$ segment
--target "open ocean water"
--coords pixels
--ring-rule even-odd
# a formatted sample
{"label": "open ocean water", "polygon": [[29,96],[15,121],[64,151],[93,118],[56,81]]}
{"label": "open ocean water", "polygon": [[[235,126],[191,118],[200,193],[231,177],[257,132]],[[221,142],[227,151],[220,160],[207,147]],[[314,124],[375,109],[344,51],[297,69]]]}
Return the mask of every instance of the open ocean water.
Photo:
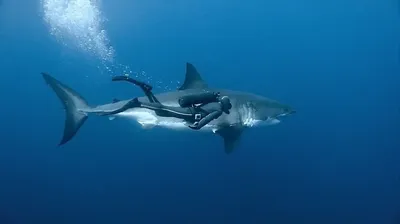
{"label": "open ocean water", "polygon": [[[325,1],[303,0],[196,0],[102,0],[0,0],[0,200],[0,224],[123,224],[128,223],[223,224],[400,224],[400,3],[394,0],[345,0]],[[210,86],[251,92],[291,105],[297,112],[277,125],[246,130],[234,152],[228,155],[224,153],[222,139],[214,134],[176,131],[161,128],[143,129],[134,121],[91,116],[72,141],[61,147],[57,146],[62,135],[65,116],[62,105],[39,73],[47,72],[76,90],[92,104],[106,103],[115,98],[126,99],[143,95],[138,88],[110,82],[113,75],[127,74],[153,84],[155,93],[174,90],[183,83],[186,62],[193,63]]]}

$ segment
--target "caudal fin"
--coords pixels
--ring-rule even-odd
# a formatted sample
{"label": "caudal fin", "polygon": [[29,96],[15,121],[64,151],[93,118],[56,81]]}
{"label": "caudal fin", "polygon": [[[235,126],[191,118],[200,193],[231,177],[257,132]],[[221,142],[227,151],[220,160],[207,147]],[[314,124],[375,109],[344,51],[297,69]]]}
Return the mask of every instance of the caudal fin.
{"label": "caudal fin", "polygon": [[89,107],[85,99],[72,89],[67,86],[51,76],[51,75],[41,72],[42,75],[48,85],[52,88],[59,98],[64,106],[66,112],[66,116],[63,136],[59,144],[62,145],[66,143],[72,139],[86,120],[87,118],[87,113],[83,112],[83,110]]}

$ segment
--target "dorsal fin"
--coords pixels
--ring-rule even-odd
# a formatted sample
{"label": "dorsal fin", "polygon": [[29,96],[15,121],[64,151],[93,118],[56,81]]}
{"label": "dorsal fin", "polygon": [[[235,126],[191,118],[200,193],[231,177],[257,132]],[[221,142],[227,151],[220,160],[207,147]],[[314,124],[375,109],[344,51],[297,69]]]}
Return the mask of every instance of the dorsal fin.
{"label": "dorsal fin", "polygon": [[209,87],[208,86],[203,80],[201,76],[198,72],[196,68],[190,63],[186,63],[186,72],[185,79],[183,84],[178,90],[205,88]]}

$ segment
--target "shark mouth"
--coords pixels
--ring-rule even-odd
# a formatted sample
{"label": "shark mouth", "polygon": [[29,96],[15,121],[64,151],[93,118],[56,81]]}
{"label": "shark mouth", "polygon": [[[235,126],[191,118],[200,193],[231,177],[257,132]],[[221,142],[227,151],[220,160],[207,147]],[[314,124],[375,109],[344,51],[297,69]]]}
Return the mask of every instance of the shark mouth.
{"label": "shark mouth", "polygon": [[269,117],[265,120],[259,119],[257,119],[256,112],[255,108],[253,107],[249,104],[244,104],[239,110],[239,115],[243,125],[248,127],[261,126],[274,125],[280,123],[280,120],[275,117]]}
{"label": "shark mouth", "polygon": [[276,118],[269,117],[265,120],[260,120],[252,118],[248,118],[244,120],[243,121],[243,125],[248,127],[261,126],[266,126],[278,124],[281,122],[280,120]]}

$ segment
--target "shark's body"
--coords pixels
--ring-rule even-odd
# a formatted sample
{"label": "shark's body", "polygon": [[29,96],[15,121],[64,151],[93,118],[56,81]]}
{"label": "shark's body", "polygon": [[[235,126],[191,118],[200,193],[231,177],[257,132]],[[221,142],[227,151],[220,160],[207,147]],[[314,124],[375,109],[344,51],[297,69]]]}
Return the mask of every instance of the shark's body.
{"label": "shark's body", "polygon": [[[208,131],[216,133],[224,138],[225,151],[228,153],[232,151],[241,134],[245,128],[257,126],[261,124],[271,125],[279,123],[278,118],[294,112],[291,108],[278,102],[264,97],[249,93],[220,89],[209,88],[193,65],[187,63],[185,82],[177,91],[167,92],[156,95],[157,99],[163,104],[167,106],[174,106],[179,107],[178,100],[184,95],[206,91],[220,92],[224,96],[228,96],[233,104],[229,114],[223,114],[198,131]],[[89,114],[100,114],[117,110],[127,104],[131,100],[124,100],[94,107],[90,107],[85,100],[75,91],[49,75],[43,74],[44,78],[57,94],[65,106],[67,117],[65,123],[64,135],[60,144],[64,144],[72,138],[86,120]],[[182,119],[157,116],[154,111],[142,108],[132,108],[116,114],[111,117],[124,117],[136,120],[139,123],[146,128],[157,126],[163,127],[171,129],[192,131]],[[139,97],[139,101],[144,102],[148,102],[147,97]]]}

